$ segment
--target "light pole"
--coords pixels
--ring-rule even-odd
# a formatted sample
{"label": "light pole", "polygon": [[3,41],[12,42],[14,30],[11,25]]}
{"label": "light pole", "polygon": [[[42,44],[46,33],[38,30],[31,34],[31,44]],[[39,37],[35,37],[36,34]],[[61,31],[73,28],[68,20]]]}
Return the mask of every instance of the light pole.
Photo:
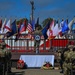
{"label": "light pole", "polygon": [[31,16],[32,16],[32,20],[33,20],[33,16],[35,8],[34,7],[34,1],[30,1],[32,8],[31,7],[32,11]]}

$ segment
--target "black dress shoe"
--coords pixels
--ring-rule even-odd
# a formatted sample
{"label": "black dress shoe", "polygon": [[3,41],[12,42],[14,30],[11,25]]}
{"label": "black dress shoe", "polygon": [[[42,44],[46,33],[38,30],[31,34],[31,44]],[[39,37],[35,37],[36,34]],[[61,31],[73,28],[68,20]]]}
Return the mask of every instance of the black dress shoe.
{"label": "black dress shoe", "polygon": [[63,73],[63,71],[60,71],[60,73]]}

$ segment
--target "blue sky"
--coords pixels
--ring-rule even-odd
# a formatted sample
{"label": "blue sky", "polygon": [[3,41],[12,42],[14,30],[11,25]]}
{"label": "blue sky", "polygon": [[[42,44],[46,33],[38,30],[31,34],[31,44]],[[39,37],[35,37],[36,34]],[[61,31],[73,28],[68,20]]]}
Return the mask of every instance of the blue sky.
{"label": "blue sky", "polygon": [[6,17],[8,19],[12,19],[13,21],[16,17],[17,20],[21,18],[24,18],[25,17],[29,19],[30,18],[31,10],[31,6],[30,1],[34,1],[35,11],[34,12],[34,16],[36,20],[39,16],[40,20],[40,22],[41,24],[43,20],[49,17],[51,17],[57,20],[58,19],[60,19],[61,21],[62,18],[67,19],[65,18],[69,18],[70,21],[75,15],[75,0],[0,0],[0,18],[4,19]]}

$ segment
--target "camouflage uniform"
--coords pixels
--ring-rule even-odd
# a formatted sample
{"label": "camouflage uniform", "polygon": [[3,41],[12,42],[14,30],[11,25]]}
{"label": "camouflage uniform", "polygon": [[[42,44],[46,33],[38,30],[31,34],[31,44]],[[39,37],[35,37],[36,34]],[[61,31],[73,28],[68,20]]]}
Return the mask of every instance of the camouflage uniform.
{"label": "camouflage uniform", "polygon": [[71,59],[72,65],[72,69],[75,69],[75,48],[73,48],[73,53],[71,55]]}
{"label": "camouflage uniform", "polygon": [[71,49],[69,51],[68,49],[65,53],[64,51],[64,60],[65,58],[63,66],[64,70],[64,75],[70,75],[71,67],[72,64],[71,59],[71,55],[73,54],[72,47],[68,47]]}
{"label": "camouflage uniform", "polygon": [[[38,27],[34,32],[34,40],[35,38],[34,43],[34,51],[36,51],[36,48],[39,48],[40,42],[40,36],[42,33],[40,29],[39,31]],[[38,38],[36,40],[36,36],[39,36],[39,40],[37,40]]]}
{"label": "camouflage uniform", "polygon": [[[10,51],[6,49],[6,45],[5,42],[2,42],[0,45],[0,61],[1,65],[4,64],[4,69],[2,69],[1,73],[3,70],[5,74],[6,70],[7,72],[11,72],[10,60],[11,58],[11,52]],[[0,70],[2,68],[1,66]],[[8,67],[7,68],[7,66],[8,66]]]}

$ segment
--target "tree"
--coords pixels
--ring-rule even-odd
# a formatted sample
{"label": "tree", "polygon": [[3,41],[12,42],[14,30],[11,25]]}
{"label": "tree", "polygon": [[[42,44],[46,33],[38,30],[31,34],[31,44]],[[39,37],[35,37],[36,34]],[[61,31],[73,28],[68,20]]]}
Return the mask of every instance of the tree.
{"label": "tree", "polygon": [[47,24],[50,20],[50,22],[54,19],[50,18],[45,19],[42,23],[44,28],[45,24],[46,26]]}
{"label": "tree", "polygon": [[17,26],[20,22],[23,23],[25,19],[27,24],[28,23],[28,19],[26,18],[24,18],[19,20],[16,22]]}

